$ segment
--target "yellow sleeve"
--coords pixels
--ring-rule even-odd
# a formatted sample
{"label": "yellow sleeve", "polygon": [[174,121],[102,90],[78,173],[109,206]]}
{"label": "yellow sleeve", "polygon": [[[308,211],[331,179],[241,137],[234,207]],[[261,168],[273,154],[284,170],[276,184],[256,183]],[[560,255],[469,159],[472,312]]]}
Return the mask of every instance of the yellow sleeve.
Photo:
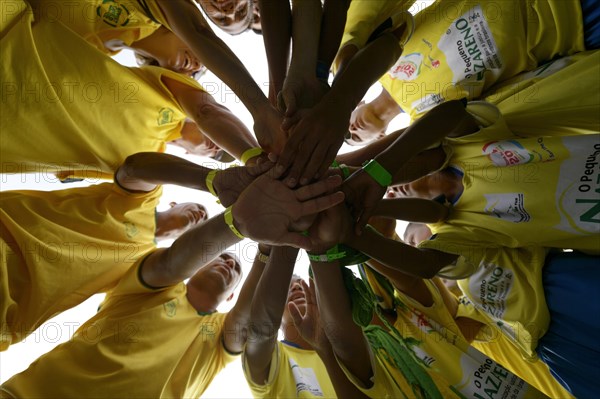
{"label": "yellow sleeve", "polygon": [[272,353],[269,372],[267,379],[264,383],[257,383],[253,381],[250,375],[248,367],[247,359],[244,351],[242,355],[242,364],[244,375],[254,397],[257,398],[265,398],[272,397],[275,379],[279,374],[279,370],[281,354],[280,342],[277,342]]}
{"label": "yellow sleeve", "polygon": [[365,46],[370,36],[376,28],[388,18],[400,12],[407,11],[413,4],[415,0],[400,0],[396,1],[384,0],[352,0],[348,10],[346,23],[340,47],[347,45],[354,45],[360,49]]}
{"label": "yellow sleeve", "polygon": [[371,378],[372,385],[368,388],[343,365],[337,358],[338,364],[350,382],[356,386],[363,393],[371,398],[381,398],[390,399],[400,397],[411,397],[406,395],[412,391],[406,385],[404,392],[399,386],[402,382],[406,383],[402,376],[393,377],[384,363],[386,362],[380,356],[373,353],[371,347],[369,349],[373,374]]}

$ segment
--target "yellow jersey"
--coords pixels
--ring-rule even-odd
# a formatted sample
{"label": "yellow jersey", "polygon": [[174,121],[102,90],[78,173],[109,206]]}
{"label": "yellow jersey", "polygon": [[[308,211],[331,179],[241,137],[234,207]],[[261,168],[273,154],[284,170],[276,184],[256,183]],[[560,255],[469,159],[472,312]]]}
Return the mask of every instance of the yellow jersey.
{"label": "yellow jersey", "polygon": [[[143,151],[164,151],[167,142],[179,137],[186,116],[180,106],[161,80],[166,76],[201,90],[197,82],[180,74],[157,67],[137,68],[126,68],[94,49],[80,37],[61,23],[43,19],[33,22],[33,15],[28,11],[18,15],[0,41],[3,57],[0,67],[0,77],[4,83],[0,101],[3,111],[0,117],[1,144],[0,149],[1,173],[46,173],[80,171],[79,177],[112,179],[112,174],[128,155]],[[61,46],[47,46],[48,41],[61,43]],[[26,68],[13,68],[16,64],[29,66]],[[77,62],[68,62],[74,55],[78,58]]]}
{"label": "yellow jersey", "polygon": [[415,31],[405,47],[402,55],[392,67],[379,81],[406,113],[414,120],[438,104],[453,99],[476,99],[488,88],[521,72],[534,69],[542,62],[584,50],[582,14],[579,2],[558,0],[539,1],[535,0],[515,1],[439,0],[415,16]]}
{"label": "yellow jersey", "polygon": [[243,367],[245,376],[254,398],[337,398],[336,394],[324,364],[318,355],[314,350],[306,350],[278,341],[272,355],[268,377],[264,384],[253,383],[248,371],[247,359],[242,356]]}
{"label": "yellow jersey", "polygon": [[155,248],[155,209],[163,190],[158,188],[148,193],[133,193],[125,191],[114,184],[106,183],[82,188],[52,191],[0,191],[0,272],[2,283],[0,287],[0,323],[1,329],[0,350],[6,350],[9,345],[21,341],[44,322],[59,313],[77,305],[92,295],[113,288],[126,271],[131,266],[142,256]]}
{"label": "yellow jersey", "polygon": [[148,289],[138,280],[140,261],[130,269],[119,283],[107,296],[98,313],[79,328],[70,341],[60,345],[31,364],[28,369],[7,381],[0,389],[15,397],[140,398],[184,398],[199,397],[220,370],[237,357],[227,352],[222,343],[223,329],[226,313],[200,314],[187,300],[186,287],[183,283],[157,290]]}

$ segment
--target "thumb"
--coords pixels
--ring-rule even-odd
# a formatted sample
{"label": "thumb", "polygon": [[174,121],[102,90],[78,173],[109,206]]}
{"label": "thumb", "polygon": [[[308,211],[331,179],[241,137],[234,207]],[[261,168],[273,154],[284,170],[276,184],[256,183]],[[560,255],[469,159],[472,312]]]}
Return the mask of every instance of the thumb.
{"label": "thumb", "polygon": [[310,238],[302,235],[303,234],[292,232],[286,232],[281,236],[279,240],[279,244],[284,245],[288,245],[297,248],[308,250],[312,249],[313,244]]}
{"label": "thumb", "polygon": [[285,116],[289,118],[293,116],[296,112],[297,110],[295,94],[292,92],[288,95],[289,94],[284,94],[285,106],[286,106],[285,111]]}
{"label": "thumb", "polygon": [[270,161],[261,161],[263,162],[259,162],[254,165],[247,167],[247,170],[250,175],[250,176],[255,177],[260,175],[266,172],[271,169],[274,165],[274,163]]}
{"label": "thumb", "polygon": [[289,302],[287,306],[288,306],[288,310],[295,326],[298,328],[302,325],[303,318],[297,306],[293,302]]}
{"label": "thumb", "polygon": [[284,95],[282,91],[280,91],[277,96],[277,108],[280,112],[285,113],[286,111],[286,103]]}

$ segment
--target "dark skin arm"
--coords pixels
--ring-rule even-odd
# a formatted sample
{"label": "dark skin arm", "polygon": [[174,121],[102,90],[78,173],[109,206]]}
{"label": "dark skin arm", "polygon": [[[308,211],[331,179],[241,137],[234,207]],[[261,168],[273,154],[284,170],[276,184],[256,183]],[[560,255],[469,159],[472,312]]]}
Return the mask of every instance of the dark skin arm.
{"label": "dark skin arm", "polygon": [[331,343],[333,351],[339,362],[343,365],[367,387],[372,385],[370,379],[373,374],[370,359],[368,344],[359,326],[352,319],[350,299],[343,282],[341,268],[337,261],[325,263],[311,261],[317,290],[318,304],[325,333]]}
{"label": "dark skin arm", "polygon": [[263,148],[277,152],[281,151],[285,142],[285,137],[280,128],[282,118],[270,104],[261,90],[242,63],[223,41],[215,35],[197,8],[192,2],[185,0],[156,0],[166,18],[167,22],[177,36],[187,44],[194,54],[200,60],[228,86],[236,93],[253,117],[255,124],[254,129],[257,139]]}
{"label": "dark skin arm", "polygon": [[362,235],[358,236],[354,231],[351,216],[343,204],[321,213],[309,231],[312,240],[317,246],[319,252],[324,252],[335,244],[341,242],[368,255],[383,264],[407,274],[421,278],[432,278],[445,266],[453,262],[457,256],[434,250],[417,249],[403,243],[384,237],[370,229],[366,229]]}
{"label": "dark skin arm", "polygon": [[289,309],[295,325],[302,338],[311,345],[325,365],[328,374],[338,398],[368,398],[355,385],[350,382],[338,363],[332,346],[327,337],[323,328],[315,290],[314,282],[312,279],[309,286],[305,281],[301,282],[306,299],[306,311],[304,315],[300,313],[299,309],[292,304]]}
{"label": "dark skin arm", "polygon": [[262,384],[267,380],[271,366],[272,353],[275,349],[279,329],[286,304],[290,282],[298,253],[298,249],[287,247],[275,247],[271,252],[270,258],[263,275],[256,288],[251,307],[251,325],[252,339],[247,342],[245,349],[245,354],[249,368],[249,374],[255,383]]}
{"label": "dark skin arm", "polygon": [[381,216],[404,221],[420,223],[436,223],[446,219],[449,212],[448,208],[437,202],[429,200],[417,198],[398,198],[394,199],[382,199],[376,206],[372,216]]}
{"label": "dark skin arm", "polygon": [[[153,152],[143,152],[129,156],[115,174],[115,179],[121,187],[134,192],[139,191],[148,192],[162,184],[172,184],[208,192],[206,185],[206,178],[211,169],[202,166],[170,154]],[[238,167],[230,168],[217,172],[213,181],[213,185],[219,199],[225,207],[233,204],[242,191],[258,176],[266,171],[271,167],[270,163],[266,162],[261,164],[245,167]]]}
{"label": "dark skin arm", "polygon": [[261,11],[261,22],[263,37],[269,68],[269,100],[273,106],[277,106],[277,95],[282,90],[287,70],[290,54],[290,40],[292,33],[291,14],[290,3],[286,0],[259,0],[259,7]]}
{"label": "dark skin arm", "polygon": [[226,349],[232,353],[240,353],[244,348],[247,336],[247,329],[251,320],[251,305],[254,294],[265,268],[265,264],[256,257],[249,274],[245,280],[236,303],[227,315],[223,329],[224,333],[223,341]]}
{"label": "dark skin arm", "polygon": [[[475,132],[479,129],[474,119],[466,110],[461,101],[456,100],[441,104],[428,112],[426,116],[420,119],[410,126],[395,140],[393,144],[374,158],[383,168],[393,175],[402,169],[411,158],[436,142],[447,136],[454,137]],[[356,229],[359,235],[372,213],[375,206],[381,199],[387,188],[381,185],[363,170],[359,170],[344,182],[343,189],[347,196],[346,201],[351,205],[354,217],[357,222]]]}
{"label": "dark skin arm", "polygon": [[334,83],[332,88],[315,107],[310,110],[291,131],[291,136],[286,144],[284,151],[279,158],[276,171],[279,177],[287,174],[286,183],[293,188],[297,183],[306,184],[316,176],[320,176],[324,174],[336,155],[348,130],[350,115],[367,90],[393,63],[401,53],[401,49],[395,36],[391,34],[384,34],[371,43],[356,56],[345,71]]}
{"label": "dark skin arm", "polygon": [[350,5],[350,0],[343,0],[339,1],[329,0],[325,0],[323,6],[323,13],[321,27],[321,33],[319,43],[318,60],[322,62],[327,66],[330,67],[338,51],[346,22],[347,12]]}
{"label": "dark skin arm", "polygon": [[207,136],[216,144],[238,159],[240,159],[245,150],[250,148],[257,147],[258,143],[253,135],[239,118],[232,113],[228,108],[216,102],[212,96],[204,91],[191,87],[176,80],[168,78],[163,78],[163,81],[181,106],[187,115],[194,120],[202,132]]}

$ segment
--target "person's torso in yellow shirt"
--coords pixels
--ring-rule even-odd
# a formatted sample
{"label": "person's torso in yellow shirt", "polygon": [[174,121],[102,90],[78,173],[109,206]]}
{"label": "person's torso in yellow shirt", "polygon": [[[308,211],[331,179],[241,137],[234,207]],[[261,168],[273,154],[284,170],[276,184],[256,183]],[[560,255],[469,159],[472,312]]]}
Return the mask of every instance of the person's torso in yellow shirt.
{"label": "person's torso in yellow shirt", "polygon": [[550,315],[546,304],[542,279],[542,271],[547,250],[540,247],[529,247],[525,248],[491,248],[487,250],[477,269],[468,278],[457,281],[461,290],[474,305],[479,310],[489,317],[489,324],[494,324],[520,349],[523,356],[533,360],[537,357],[535,350],[538,341],[546,332],[550,323]]}
{"label": "person's torso in yellow shirt", "polygon": [[525,360],[522,355],[522,351],[517,348],[509,337],[498,329],[495,323],[478,309],[465,297],[461,297],[459,300],[457,315],[479,321],[483,323],[488,323],[485,328],[481,329],[480,333],[471,345],[482,353],[499,363],[516,375],[541,392],[551,398],[557,398],[566,399],[573,398],[571,394],[563,388],[561,384],[552,376],[546,364],[540,360],[532,361]]}
{"label": "person's torso in yellow shirt", "polygon": [[406,11],[411,7],[415,0],[402,0],[398,1],[378,0],[352,0],[348,9],[345,27],[340,47],[351,44],[360,49],[366,45],[369,38],[378,27],[387,19],[398,13]]}
{"label": "person's torso in yellow shirt", "polygon": [[540,393],[500,365],[470,346],[466,341],[445,304],[438,289],[432,281],[427,280],[426,284],[433,298],[433,306],[426,307],[396,290],[396,297],[401,301],[397,308],[397,320],[394,325],[397,331],[404,337],[405,341],[410,342],[412,351],[422,362],[426,368],[437,372],[445,378],[453,389],[465,397],[474,398],[481,398],[486,397],[493,392],[495,396],[502,397],[506,395],[517,398],[541,398]]}
{"label": "person's torso in yellow shirt", "polygon": [[245,376],[254,398],[337,398],[325,366],[315,351],[297,348],[283,342],[278,341],[273,352],[268,379],[264,385],[254,383],[249,376],[245,359],[243,359]]}
{"label": "person's torso in yellow shirt", "polygon": [[600,222],[598,224],[600,159],[600,134],[556,137],[519,138],[477,142],[477,133],[463,139],[446,140],[452,150],[450,164],[463,173],[463,192],[453,207],[449,218],[444,222],[431,226],[435,239],[421,244],[441,241],[457,246],[453,253],[460,247],[493,247],[504,246],[513,248],[535,245],[549,247],[577,249],[592,254],[600,252]]}
{"label": "person's torso in yellow shirt", "polygon": [[30,365],[26,371],[15,376],[4,384],[2,388],[16,397],[137,398],[178,398],[199,397],[219,371],[237,357],[227,353],[222,344],[222,331],[226,314],[218,313],[203,315],[196,311],[186,298],[186,287],[184,283],[158,290],[152,290],[143,286],[138,279],[139,261],[126,274],[115,289],[108,294],[98,313],[78,329],[70,341],[59,346]]}
{"label": "person's torso in yellow shirt", "polygon": [[[108,179],[127,156],[140,151],[165,151],[165,142],[178,137],[186,115],[161,79],[166,76],[202,90],[196,82],[179,74],[158,67],[138,68],[126,68],[94,49],[80,37],[59,22],[37,20],[33,26],[30,13],[24,13],[19,21],[13,24],[1,41],[3,52],[0,75],[6,83],[1,100],[3,110],[0,120],[2,135],[1,159],[2,165],[1,173],[25,173],[79,170],[88,178],[104,177]],[[26,68],[13,68],[16,63],[29,66]],[[61,44],[48,47],[48,41]]]}
{"label": "person's torso in yellow shirt", "polygon": [[414,121],[436,105],[445,101],[463,98],[474,99],[493,84],[534,68],[540,63],[561,55],[565,55],[584,50],[581,10],[579,2],[555,0],[545,2],[529,1],[507,1],[439,0],[416,15],[416,29],[397,62],[379,81],[401,107]]}
{"label": "person's torso in yellow shirt", "polygon": [[556,59],[528,72],[524,72],[490,88],[481,96],[488,102],[496,105],[503,115],[512,132],[521,137],[591,134],[600,133],[600,89],[600,50],[581,52],[571,56]]}
{"label": "person's torso in yellow shirt", "polygon": [[127,46],[154,33],[160,26],[165,24],[164,18],[155,0],[30,0],[37,18],[43,17],[53,21],[60,21],[99,50],[107,54],[114,53],[105,45],[114,42],[122,43]]}
{"label": "person's torso in yellow shirt", "polygon": [[0,311],[2,327],[2,339],[0,349],[5,349],[11,344],[23,339],[45,321],[59,313],[81,303],[93,294],[112,288],[131,265],[147,252],[155,248],[155,208],[163,191],[160,187],[149,193],[129,193],[110,182],[89,187],[52,191],[6,191],[0,193],[1,261],[0,267],[3,283],[1,290],[2,304]]}

